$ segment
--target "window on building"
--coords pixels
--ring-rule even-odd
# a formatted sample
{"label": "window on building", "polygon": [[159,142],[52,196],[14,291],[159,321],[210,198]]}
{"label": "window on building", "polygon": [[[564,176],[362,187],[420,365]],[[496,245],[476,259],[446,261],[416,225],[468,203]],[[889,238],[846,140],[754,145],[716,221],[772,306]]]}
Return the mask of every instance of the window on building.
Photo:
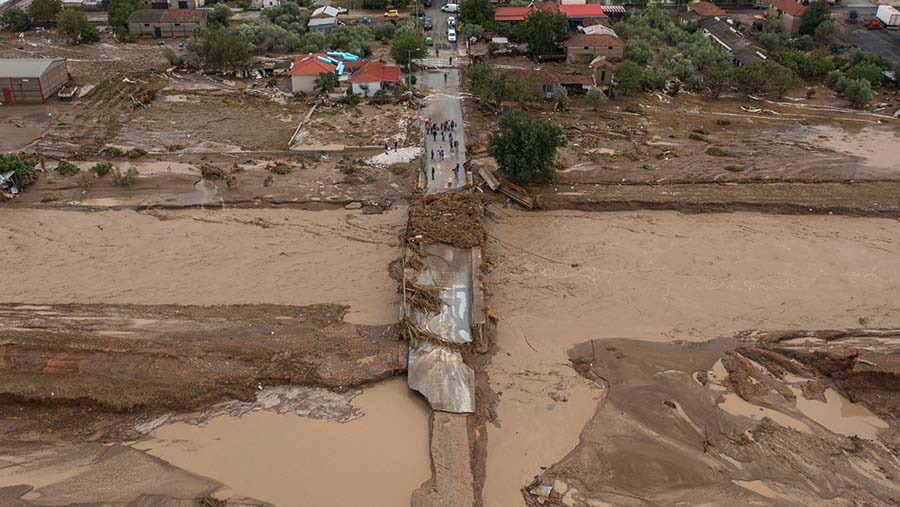
{"label": "window on building", "polygon": [[148,24],[144,24],[145,27],[149,27],[150,26],[149,22]]}

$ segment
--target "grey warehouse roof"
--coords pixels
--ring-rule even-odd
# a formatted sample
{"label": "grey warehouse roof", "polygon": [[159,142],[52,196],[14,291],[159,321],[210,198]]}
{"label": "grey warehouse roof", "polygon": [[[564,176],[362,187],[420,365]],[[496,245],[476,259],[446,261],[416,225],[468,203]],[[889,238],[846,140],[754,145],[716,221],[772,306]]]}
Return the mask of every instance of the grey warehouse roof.
{"label": "grey warehouse roof", "polygon": [[0,59],[0,78],[38,78],[55,62],[63,62],[63,59],[20,58],[22,59]]}

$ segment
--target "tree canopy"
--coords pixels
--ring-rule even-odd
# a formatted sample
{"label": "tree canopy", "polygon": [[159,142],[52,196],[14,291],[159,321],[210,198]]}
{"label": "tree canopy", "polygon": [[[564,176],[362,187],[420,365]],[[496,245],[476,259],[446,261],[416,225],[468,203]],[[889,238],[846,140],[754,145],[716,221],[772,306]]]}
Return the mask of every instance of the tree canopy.
{"label": "tree canopy", "polygon": [[523,22],[518,25],[515,30],[518,38],[527,44],[529,50],[533,53],[541,53],[558,51],[562,43],[569,38],[568,19],[564,14],[539,11],[533,13]]}
{"label": "tree canopy", "polygon": [[464,26],[470,24],[475,25],[479,25],[483,27],[492,27],[494,23],[494,6],[490,0],[462,0],[460,7],[459,20]]}
{"label": "tree canopy", "polygon": [[249,44],[240,36],[223,28],[213,27],[196,29],[191,41],[191,48],[198,56],[204,68],[219,71],[238,69],[244,67],[249,60]]}
{"label": "tree canopy", "polygon": [[554,166],[557,150],[566,144],[566,140],[559,126],[543,118],[531,116],[519,109],[508,113],[501,119],[499,132],[490,135],[489,152],[497,161],[501,174],[521,184],[548,182],[553,181],[555,170]]}
{"label": "tree canopy", "polygon": [[32,23],[38,25],[48,25],[56,20],[62,9],[62,0],[35,0],[28,6],[28,15]]}
{"label": "tree canopy", "polygon": [[799,28],[800,35],[814,35],[816,30],[822,22],[830,20],[831,10],[830,6],[823,0],[816,0],[808,5],[805,9],[801,17]]}
{"label": "tree canopy", "polygon": [[115,29],[117,34],[127,34],[128,30],[128,26],[127,22],[128,18],[133,12],[144,8],[144,4],[142,0],[107,0],[108,16],[108,23]]}
{"label": "tree canopy", "polygon": [[396,33],[391,45],[390,52],[392,58],[400,65],[406,65],[412,60],[423,58],[427,55],[427,49],[424,38],[412,32],[404,30]]}
{"label": "tree canopy", "polygon": [[11,7],[0,12],[0,30],[4,31],[19,32],[25,31],[31,28],[31,20],[26,12],[17,7]]}
{"label": "tree canopy", "polygon": [[99,30],[94,25],[90,23],[83,11],[71,9],[66,9],[59,16],[57,27],[58,31],[65,36],[70,44],[84,44],[96,42],[100,40]]}

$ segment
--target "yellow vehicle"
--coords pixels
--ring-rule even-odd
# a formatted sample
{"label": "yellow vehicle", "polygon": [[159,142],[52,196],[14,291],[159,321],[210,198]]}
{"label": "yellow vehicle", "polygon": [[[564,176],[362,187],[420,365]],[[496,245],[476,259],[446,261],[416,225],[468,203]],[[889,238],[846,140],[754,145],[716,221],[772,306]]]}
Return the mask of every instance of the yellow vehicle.
{"label": "yellow vehicle", "polygon": [[384,17],[390,18],[394,18],[399,17],[399,13],[397,9],[391,9],[384,13]]}

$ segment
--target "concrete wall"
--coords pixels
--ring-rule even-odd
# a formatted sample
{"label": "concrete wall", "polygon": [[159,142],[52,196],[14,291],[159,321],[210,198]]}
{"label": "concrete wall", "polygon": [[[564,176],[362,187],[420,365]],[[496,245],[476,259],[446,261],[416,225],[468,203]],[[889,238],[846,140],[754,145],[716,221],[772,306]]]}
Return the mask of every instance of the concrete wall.
{"label": "concrete wall", "polygon": [[301,93],[299,92],[311,93],[315,92],[315,81],[318,76],[316,75],[295,75],[291,76],[292,90],[293,93]]}
{"label": "concrete wall", "polygon": [[137,37],[156,37],[155,28],[159,27],[160,31],[159,37],[166,38],[185,38],[190,37],[195,29],[202,25],[198,23],[129,23],[129,33]]}
{"label": "concrete wall", "polygon": [[566,62],[572,64],[577,64],[590,63],[596,56],[604,56],[608,59],[619,59],[623,57],[624,49],[622,46],[608,46],[602,46],[598,47],[589,47],[586,49],[583,47],[567,47],[567,55]]}
{"label": "concrete wall", "polygon": [[373,82],[371,83],[352,83],[352,93],[356,95],[360,95],[364,96],[371,97],[378,91],[382,88],[381,86],[381,82]]}
{"label": "concrete wall", "polygon": [[52,64],[40,77],[30,78],[8,78],[0,77],[0,102],[5,103],[9,94],[9,103],[41,103],[52,96],[63,86],[68,82],[68,74],[64,60]]}

